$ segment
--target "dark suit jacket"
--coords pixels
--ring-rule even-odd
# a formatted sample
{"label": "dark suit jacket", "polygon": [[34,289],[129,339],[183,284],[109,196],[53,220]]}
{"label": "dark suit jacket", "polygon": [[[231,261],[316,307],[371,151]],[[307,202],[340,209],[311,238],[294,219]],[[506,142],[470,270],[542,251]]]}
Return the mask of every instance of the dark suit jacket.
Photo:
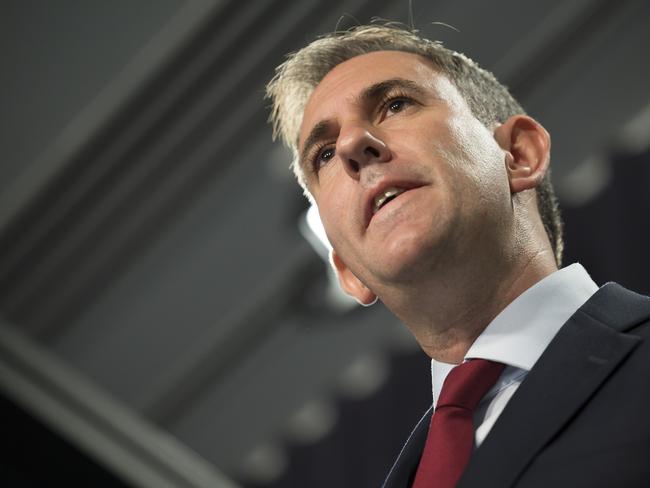
{"label": "dark suit jacket", "polygon": [[[463,488],[602,487],[650,487],[650,298],[633,293],[614,283],[601,287],[563,326],[515,393],[480,447],[476,449],[458,485]],[[384,488],[406,488],[411,486],[426,438],[431,415],[431,409],[418,424],[408,440],[385,482]]]}

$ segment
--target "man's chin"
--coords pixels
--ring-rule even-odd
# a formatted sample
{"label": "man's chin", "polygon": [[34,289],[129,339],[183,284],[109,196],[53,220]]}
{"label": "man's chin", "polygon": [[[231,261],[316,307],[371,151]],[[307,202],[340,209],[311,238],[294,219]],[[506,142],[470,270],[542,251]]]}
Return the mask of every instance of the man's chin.
{"label": "man's chin", "polygon": [[431,262],[431,256],[418,253],[406,253],[402,252],[392,258],[388,257],[384,262],[384,265],[377,269],[376,274],[380,281],[390,286],[409,286],[415,284],[423,278],[430,278],[432,269],[435,269],[435,264]]}

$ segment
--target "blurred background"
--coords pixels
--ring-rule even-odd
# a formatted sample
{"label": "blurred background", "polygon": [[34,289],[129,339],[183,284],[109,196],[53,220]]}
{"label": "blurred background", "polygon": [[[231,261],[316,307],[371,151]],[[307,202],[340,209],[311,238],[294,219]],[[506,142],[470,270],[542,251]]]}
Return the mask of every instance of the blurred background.
{"label": "blurred background", "polygon": [[0,409],[3,439],[0,474],[18,486],[205,486],[270,488],[379,486],[412,427],[431,402],[429,362],[405,330],[381,305],[361,310],[338,293],[305,225],[306,202],[288,170],[289,153],[272,139],[263,87],[285,55],[326,32],[379,17],[404,22],[464,53],[492,71],[551,133],[553,177],[566,221],[566,263],[581,261],[600,285],[611,280],[650,294],[648,211],[650,207],[650,3],[640,0],[430,0],[277,0],[35,1],[3,0],[0,21]]}

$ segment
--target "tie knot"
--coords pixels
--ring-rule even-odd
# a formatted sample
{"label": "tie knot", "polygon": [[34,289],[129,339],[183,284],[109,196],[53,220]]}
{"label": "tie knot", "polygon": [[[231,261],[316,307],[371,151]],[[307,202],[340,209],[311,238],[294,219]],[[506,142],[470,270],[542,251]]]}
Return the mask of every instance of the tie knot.
{"label": "tie knot", "polygon": [[445,406],[455,406],[468,409],[473,411],[484,396],[495,383],[506,365],[483,359],[473,359],[456,366],[448,375],[444,382],[439,399],[435,409]]}

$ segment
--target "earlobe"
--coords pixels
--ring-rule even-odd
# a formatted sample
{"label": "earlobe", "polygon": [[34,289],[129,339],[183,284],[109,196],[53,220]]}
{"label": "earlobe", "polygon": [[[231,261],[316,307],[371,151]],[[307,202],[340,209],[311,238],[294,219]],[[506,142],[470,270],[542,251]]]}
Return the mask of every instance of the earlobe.
{"label": "earlobe", "polygon": [[548,169],[550,161],[550,136],[543,126],[530,117],[523,115],[515,115],[495,129],[495,138],[505,152],[505,164],[510,186],[511,193],[516,193],[537,187],[544,177]]}
{"label": "earlobe", "polygon": [[347,266],[334,250],[331,254],[331,261],[335,268],[342,288],[346,293],[354,298],[360,304],[364,306],[369,306],[373,304],[377,301],[377,296],[360,280],[356,276]]}

